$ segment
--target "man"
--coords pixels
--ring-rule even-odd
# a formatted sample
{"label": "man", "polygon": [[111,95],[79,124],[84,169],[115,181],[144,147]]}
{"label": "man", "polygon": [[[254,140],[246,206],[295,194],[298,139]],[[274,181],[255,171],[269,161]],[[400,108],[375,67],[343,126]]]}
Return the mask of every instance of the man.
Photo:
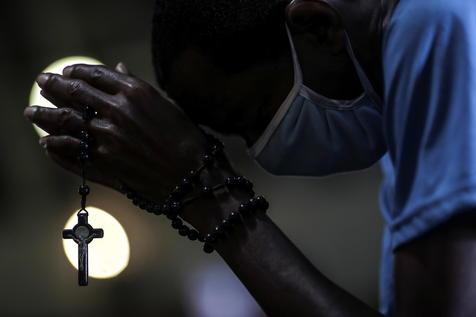
{"label": "man", "polygon": [[[247,1],[217,0],[206,2],[183,0],[158,0],[155,13],[153,43],[156,72],[160,85],[185,112],[179,110],[147,84],[127,74],[122,64],[117,72],[100,66],[78,65],[66,68],[63,75],[41,74],[38,80],[44,95],[60,109],[27,108],[25,115],[52,135],[40,141],[52,158],[65,168],[78,172],[76,157],[79,150],[78,132],[81,128],[80,105],[89,104],[100,113],[89,127],[96,141],[91,179],[117,189],[119,179],[149,198],[159,201],[188,169],[198,166],[205,142],[196,124],[203,124],[221,132],[241,135],[251,148],[251,153],[264,168],[274,173],[317,176],[369,167],[388,151],[383,163],[386,177],[382,191],[382,207],[387,223],[383,248],[381,313],[390,316],[475,316],[476,308],[472,296],[476,291],[476,238],[473,213],[476,203],[476,168],[472,161],[476,153],[472,140],[476,133],[476,36],[476,3],[471,1],[409,0],[392,1],[304,0],[287,1],[275,0]],[[266,216],[259,216],[228,239],[216,244],[216,249],[270,316],[379,316],[374,311],[328,280],[310,263]],[[200,231],[207,232],[247,193],[234,191],[220,200],[204,199],[184,211],[183,217]],[[235,173],[226,160],[222,160],[208,178]]]}

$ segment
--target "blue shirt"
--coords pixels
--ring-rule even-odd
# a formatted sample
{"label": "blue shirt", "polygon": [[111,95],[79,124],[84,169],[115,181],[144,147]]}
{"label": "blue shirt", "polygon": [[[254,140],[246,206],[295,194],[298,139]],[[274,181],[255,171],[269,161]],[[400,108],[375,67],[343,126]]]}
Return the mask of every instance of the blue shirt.
{"label": "blue shirt", "polygon": [[393,252],[396,248],[417,238],[461,212],[476,209],[476,0],[400,0],[384,35],[383,49],[384,84],[385,88],[384,131],[389,152],[382,162],[385,177],[381,193],[381,208],[386,221],[386,227],[383,242],[383,254],[381,274],[381,311],[391,317],[393,310],[393,283],[392,274]]}

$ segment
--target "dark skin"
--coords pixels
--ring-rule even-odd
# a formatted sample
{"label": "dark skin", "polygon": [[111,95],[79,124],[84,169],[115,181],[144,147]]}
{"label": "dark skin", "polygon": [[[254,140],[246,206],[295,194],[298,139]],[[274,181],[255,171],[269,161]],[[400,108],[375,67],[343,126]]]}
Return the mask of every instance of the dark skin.
{"label": "dark skin", "polygon": [[[79,150],[78,134],[82,126],[79,105],[89,104],[98,111],[99,117],[91,122],[90,129],[96,141],[93,151],[93,168],[90,174],[91,180],[116,189],[121,181],[152,200],[161,200],[187,171],[198,166],[205,142],[195,123],[207,124],[222,132],[240,134],[250,145],[259,136],[285,97],[292,83],[292,66],[289,52],[283,52],[282,57],[271,63],[260,65],[233,76],[227,75],[213,64],[212,60],[193,46],[180,54],[172,67],[171,80],[162,86],[184,110],[186,115],[148,84],[128,74],[122,64],[115,70],[102,66],[76,65],[65,69],[63,75],[42,74],[37,80],[44,93],[59,109],[30,107],[24,112],[28,119],[51,134],[40,142],[54,161],[72,172],[78,173],[76,157]],[[216,245],[217,251],[236,274],[269,316],[380,316],[378,312],[372,309],[333,283],[319,272],[267,216],[261,215],[246,222],[241,230],[235,230],[231,236]],[[364,3],[332,0],[333,9],[321,1],[294,1],[287,9],[288,23],[300,58],[306,84],[320,93],[336,99],[348,99],[359,95],[362,90],[344,48],[343,30],[348,28],[354,49],[375,87],[381,87],[381,66],[370,62],[376,58],[374,48],[380,45],[381,30],[395,2]],[[396,301],[398,316],[474,316],[474,305],[468,294],[474,294],[472,281],[476,279],[473,268],[476,263],[472,250],[476,247],[476,236],[473,231],[475,221],[470,215],[461,220],[456,219],[395,251]],[[247,194],[237,191],[221,195],[220,199],[203,199],[184,211],[183,218],[200,231],[208,232]],[[236,173],[224,158],[216,168],[205,174],[211,181]]]}

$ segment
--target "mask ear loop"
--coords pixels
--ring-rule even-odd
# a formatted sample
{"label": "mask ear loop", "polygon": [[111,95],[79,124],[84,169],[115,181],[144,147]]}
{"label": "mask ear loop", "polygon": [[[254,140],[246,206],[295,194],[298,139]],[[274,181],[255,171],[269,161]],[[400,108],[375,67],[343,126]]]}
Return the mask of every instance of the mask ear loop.
{"label": "mask ear loop", "polygon": [[285,25],[293,61],[293,70],[294,74],[293,76],[294,80],[292,88],[286,98],[276,112],[274,116],[262,134],[254,144],[250,147],[248,151],[251,156],[255,158],[259,156],[283,120],[289,109],[292,106],[302,89],[302,74],[297,55],[289,28]]}
{"label": "mask ear loop", "polygon": [[383,104],[383,102],[379,95],[376,92],[361,65],[355,55],[352,47],[350,39],[346,31],[345,32],[346,49],[353,63],[356,70],[358,76],[365,91],[378,107],[381,108]]}

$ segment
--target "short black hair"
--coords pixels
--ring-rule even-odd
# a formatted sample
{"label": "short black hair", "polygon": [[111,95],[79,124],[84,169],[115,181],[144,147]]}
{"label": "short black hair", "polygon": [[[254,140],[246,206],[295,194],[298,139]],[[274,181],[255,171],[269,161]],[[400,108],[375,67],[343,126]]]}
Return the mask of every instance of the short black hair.
{"label": "short black hair", "polygon": [[279,56],[287,46],[285,23],[285,7],[291,0],[156,0],[153,19],[152,46],[155,70],[159,83],[167,78],[168,69],[167,68],[178,54],[189,47],[195,47],[210,55],[214,63],[228,72],[240,71],[253,64]]}

